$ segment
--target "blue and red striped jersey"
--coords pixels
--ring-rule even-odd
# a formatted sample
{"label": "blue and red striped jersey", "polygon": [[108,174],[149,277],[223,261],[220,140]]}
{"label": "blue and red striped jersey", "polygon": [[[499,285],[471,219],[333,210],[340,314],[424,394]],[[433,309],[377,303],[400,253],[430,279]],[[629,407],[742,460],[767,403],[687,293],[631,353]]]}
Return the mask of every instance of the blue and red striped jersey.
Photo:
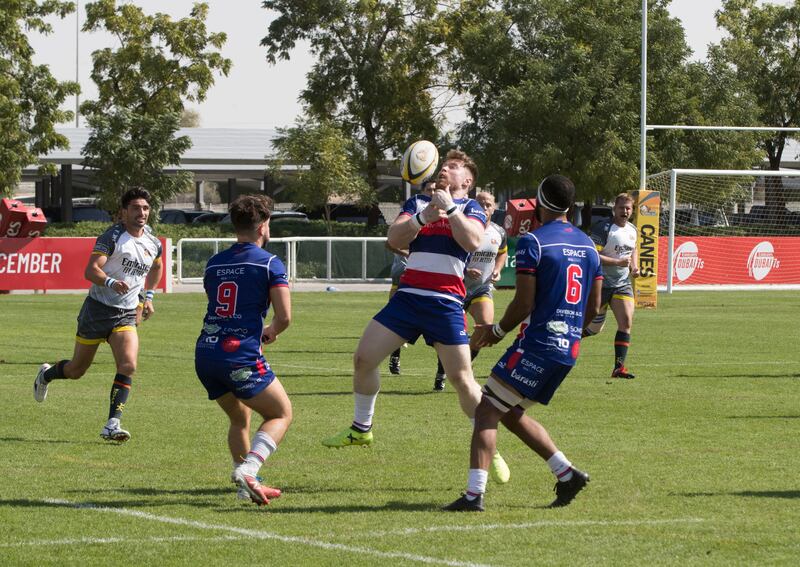
{"label": "blue and red striped jersey", "polygon": [[[410,243],[407,267],[400,280],[398,291],[459,301],[463,301],[466,292],[463,280],[465,267],[470,254],[461,247],[453,237],[449,219],[443,218],[436,222],[423,226],[416,238]],[[485,227],[487,221],[485,211],[475,200],[464,198],[453,200],[464,215],[473,221],[481,223],[481,228]],[[422,211],[430,204],[431,198],[425,195],[418,195],[405,202],[400,216],[411,216]]]}

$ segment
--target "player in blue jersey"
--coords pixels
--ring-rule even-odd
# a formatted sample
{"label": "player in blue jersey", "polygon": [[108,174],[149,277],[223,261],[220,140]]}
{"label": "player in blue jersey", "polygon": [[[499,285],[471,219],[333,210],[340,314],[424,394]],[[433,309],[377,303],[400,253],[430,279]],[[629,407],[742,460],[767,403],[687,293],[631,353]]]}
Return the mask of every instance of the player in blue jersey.
{"label": "player in blue jersey", "polygon": [[144,189],[134,188],[125,192],[121,199],[121,222],[114,225],[97,238],[85,270],[84,276],[92,285],[79,314],[73,357],[68,360],[62,360],[52,365],[46,363],[41,365],[34,383],[34,397],[37,402],[45,402],[51,381],[59,379],[79,380],[91,366],[100,344],[107,341],[113,354],[116,372],[111,389],[108,419],[100,434],[107,441],[124,442],[130,439],[130,432],[122,428],[120,421],[131,390],[132,378],[136,371],[139,347],[137,328],[140,316],[147,320],[155,311],[153,304],[154,290],[162,276],[161,242],[149,232],[147,222],[150,212],[151,194]]}
{"label": "player in blue jersey", "polygon": [[[369,323],[354,354],[354,417],[351,426],[322,441],[325,446],[336,447],[371,444],[373,440],[372,424],[375,404],[380,387],[379,364],[405,342],[413,344],[422,335],[427,344],[434,347],[457,394],[463,412],[472,420],[481,395],[480,388],[473,376],[463,303],[466,293],[463,277],[469,254],[480,246],[486,223],[486,215],[481,206],[467,196],[477,177],[477,167],[468,155],[458,150],[451,150],[446,156],[436,177],[436,187],[432,196],[420,194],[408,200],[388,231],[388,242],[393,248],[410,250],[407,265],[397,290],[388,303]],[[498,452],[492,459],[493,479],[507,483],[510,474],[506,464]]]}
{"label": "player in blue jersey", "polygon": [[498,422],[502,423],[547,462],[556,477],[556,497],[550,507],[567,506],[588,481],[590,476],[575,468],[558,449],[543,426],[523,413],[535,403],[547,404],[576,361],[585,320],[590,322],[600,307],[602,276],[599,256],[591,240],[567,220],[567,213],[574,203],[575,189],[571,181],[559,174],[544,178],[538,189],[538,215],[544,226],[518,240],[516,254],[516,293],[499,323],[477,327],[471,341],[474,349],[496,344],[509,332],[521,324],[520,334],[493,369],[484,387],[481,401],[476,411],[466,493],[443,509],[450,511],[482,511],[488,469],[496,447]]}
{"label": "player in blue jersey", "polygon": [[[260,506],[281,495],[280,490],[260,484],[258,473],[263,463],[278,447],[292,421],[292,406],[285,390],[262,353],[262,344],[271,345],[290,324],[291,306],[286,270],[280,259],[262,248],[269,239],[270,199],[260,195],[245,195],[236,199],[230,206],[230,215],[238,240],[230,248],[213,256],[208,262],[204,276],[204,287],[209,301],[201,333],[196,343],[195,360],[196,373],[208,393],[209,399],[216,401],[230,420],[227,440],[234,466],[231,480],[238,485],[240,496],[248,497]],[[251,443],[249,437],[251,409],[261,415],[263,420]],[[264,320],[271,305],[274,311],[271,323],[265,327]]]}

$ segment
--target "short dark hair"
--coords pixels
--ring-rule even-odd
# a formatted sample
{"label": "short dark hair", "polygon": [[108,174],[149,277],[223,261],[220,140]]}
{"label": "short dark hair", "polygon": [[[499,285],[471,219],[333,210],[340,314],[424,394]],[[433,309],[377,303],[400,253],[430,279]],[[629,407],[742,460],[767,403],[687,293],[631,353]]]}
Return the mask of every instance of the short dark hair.
{"label": "short dark hair", "polygon": [[123,194],[121,198],[121,208],[126,209],[130,202],[137,199],[144,199],[149,204],[147,205],[151,205],[152,197],[150,193],[146,190],[140,187],[135,187],[130,189]]}
{"label": "short dark hair", "polygon": [[543,197],[546,203],[541,203],[548,209],[558,209],[562,211],[566,211],[574,205],[576,193],[575,187],[572,181],[563,175],[555,174],[547,177],[541,182],[540,189]]}
{"label": "short dark hair", "polygon": [[452,149],[445,155],[445,161],[450,160],[455,160],[462,161],[464,165],[470,172],[472,176],[472,182],[470,188],[474,187],[476,185],[478,176],[478,168],[475,162],[469,155],[462,151],[457,149]]}
{"label": "short dark hair", "polygon": [[273,203],[272,199],[264,195],[257,195],[252,194],[240,196],[230,204],[229,210],[232,224],[237,233],[242,232],[252,232],[261,224],[267,221],[270,217]]}

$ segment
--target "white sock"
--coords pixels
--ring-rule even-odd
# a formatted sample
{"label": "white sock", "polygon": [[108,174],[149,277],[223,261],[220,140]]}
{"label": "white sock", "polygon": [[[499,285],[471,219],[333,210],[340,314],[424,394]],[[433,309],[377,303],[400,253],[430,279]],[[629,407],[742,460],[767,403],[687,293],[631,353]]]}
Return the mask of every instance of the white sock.
{"label": "white sock", "polygon": [[468,480],[466,495],[468,500],[472,500],[485,493],[488,476],[488,471],[481,469],[469,469]]}
{"label": "white sock", "polygon": [[374,413],[377,394],[367,395],[354,392],[354,424],[367,431],[372,425],[372,420]]}
{"label": "white sock", "polygon": [[248,475],[255,477],[266,459],[277,450],[277,445],[270,435],[262,431],[258,431],[254,437],[251,444],[251,448],[246,457],[244,462],[240,465]]}
{"label": "white sock", "polygon": [[573,475],[572,468],[572,464],[560,450],[547,460],[547,463],[553,473],[557,478],[559,482],[565,482],[571,479]]}

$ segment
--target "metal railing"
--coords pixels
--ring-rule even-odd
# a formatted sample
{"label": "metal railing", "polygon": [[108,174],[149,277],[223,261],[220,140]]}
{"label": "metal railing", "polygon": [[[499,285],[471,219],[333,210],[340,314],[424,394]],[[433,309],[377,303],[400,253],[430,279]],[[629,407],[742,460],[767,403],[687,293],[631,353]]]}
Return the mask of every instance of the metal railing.
{"label": "metal railing", "polygon": [[[288,279],[292,281],[371,282],[387,282],[393,255],[384,247],[386,237],[289,237],[271,239],[267,245],[267,249],[281,258],[286,266]],[[183,238],[177,242],[177,279],[179,283],[201,283],[205,266],[209,258],[231,243],[236,242],[236,238]],[[342,247],[337,247],[336,243],[343,243]],[[369,243],[380,243],[379,247],[375,245]]]}

